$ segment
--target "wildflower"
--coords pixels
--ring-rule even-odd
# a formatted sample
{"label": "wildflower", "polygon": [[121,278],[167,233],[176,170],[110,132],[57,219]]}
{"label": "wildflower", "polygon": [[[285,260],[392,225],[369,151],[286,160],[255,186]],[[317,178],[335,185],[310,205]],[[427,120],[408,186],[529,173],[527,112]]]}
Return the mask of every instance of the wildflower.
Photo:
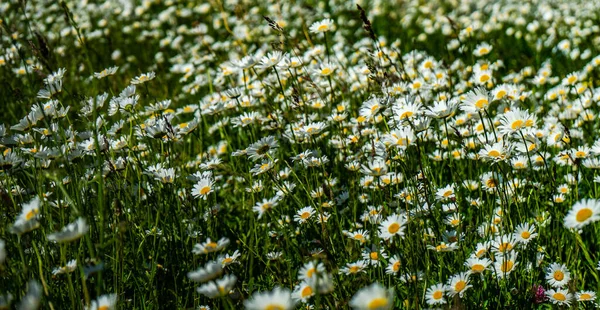
{"label": "wildflower", "polygon": [[233,254],[229,255],[230,254],[221,255],[217,258],[217,262],[218,260],[222,265],[224,267],[230,265],[234,263],[239,263],[238,260],[241,255],[239,251],[237,249]]}
{"label": "wildflower", "polygon": [[499,254],[494,263],[494,272],[498,278],[507,278],[511,272],[515,269],[518,264],[517,260],[517,256],[516,252],[512,252],[508,254]]}
{"label": "wildflower", "polygon": [[258,214],[258,218],[260,219],[267,212],[273,208],[277,206],[280,198],[276,196],[270,199],[264,199],[260,202],[257,202],[255,206],[253,207],[253,211],[257,212]]}
{"label": "wildflower", "polygon": [[439,283],[431,286],[427,289],[426,294],[426,300],[427,304],[433,306],[446,304],[446,299],[445,301],[444,297],[446,290],[446,286],[443,284]]}
{"label": "wildflower", "polygon": [[226,275],[222,278],[217,280],[206,283],[197,288],[197,292],[209,298],[215,298],[221,296],[226,296],[233,288],[237,280],[237,276],[229,274],[231,275]]}
{"label": "wildflower", "polygon": [[323,20],[316,22],[315,22],[309,27],[309,31],[312,33],[323,33],[327,32],[332,31],[334,27],[333,20],[331,19],[323,19]]}
{"label": "wildflower", "polygon": [[565,265],[560,264],[556,263],[552,263],[547,269],[546,278],[547,283],[551,286],[555,288],[560,288],[566,286],[570,279],[570,273]]}
{"label": "wildflower", "polygon": [[364,310],[372,310],[374,309],[379,310],[383,310],[392,309],[393,305],[394,294],[392,288],[388,289],[385,288],[378,283],[374,283],[367,287],[361,288],[352,298],[349,304],[353,309]]}
{"label": "wildflower", "polygon": [[468,113],[476,113],[481,111],[487,109],[491,101],[491,99],[488,93],[485,89],[481,88],[476,88],[476,89],[467,93],[463,101],[461,106],[462,110]]}
{"label": "wildflower", "polygon": [[404,231],[406,223],[406,217],[403,215],[394,214],[387,217],[379,226],[379,235],[381,239],[387,240],[391,239],[395,236],[399,236],[400,238],[404,236]]}
{"label": "wildflower", "polygon": [[256,164],[250,171],[253,175],[259,175],[271,170],[278,161],[278,159],[274,159],[276,160],[265,160],[260,163]]}
{"label": "wildflower", "polygon": [[309,220],[315,212],[314,208],[310,206],[307,206],[297,211],[296,215],[294,217],[294,221],[298,222],[298,223],[302,224]]}
{"label": "wildflower", "polygon": [[528,223],[522,223],[515,229],[514,236],[517,242],[525,244],[527,244],[532,240],[538,235],[535,231],[535,226]]}
{"label": "wildflower", "polygon": [[543,286],[535,284],[532,289],[534,294],[533,299],[534,297],[534,303],[539,304],[544,302],[548,299],[545,293],[545,290]]}
{"label": "wildflower", "polygon": [[85,219],[80,217],[75,222],[71,223],[66,226],[59,232],[48,235],[47,238],[48,240],[60,243],[73,241],[79,239],[89,231],[89,225],[87,224]]}
{"label": "wildflower", "polygon": [[210,178],[207,174],[206,176],[202,177],[194,186],[191,193],[195,198],[201,198],[205,201],[207,199],[208,195],[214,191],[214,182],[211,177]]}
{"label": "wildflower", "polygon": [[216,278],[222,274],[222,265],[214,261],[209,261],[205,266],[198,269],[196,271],[188,272],[187,277],[191,280],[197,282],[206,282]]}
{"label": "wildflower", "polygon": [[71,260],[65,265],[67,266],[55,268],[52,272],[53,275],[56,275],[70,273],[74,271],[77,267],[77,261],[75,260]]}
{"label": "wildflower", "polygon": [[306,280],[302,281],[299,285],[298,284],[292,293],[292,298],[293,298],[298,301],[305,303],[313,296],[314,296],[315,292],[316,279],[308,279],[310,280]]}
{"label": "wildflower", "polygon": [[13,225],[10,230],[11,232],[19,235],[30,231],[39,227],[38,217],[41,203],[40,198],[37,196],[27,203],[23,204],[23,207],[21,213]]}
{"label": "wildflower", "polygon": [[86,309],[88,310],[114,310],[116,307],[117,299],[117,295],[115,294],[109,294],[107,295],[102,295],[97,298],[97,300],[92,301],[89,308]]}
{"label": "wildflower", "polygon": [[106,68],[101,71],[102,72],[97,72],[93,74],[95,78],[100,79],[105,78],[103,77],[111,76],[115,74],[119,67],[118,66],[114,66],[112,67]]}
{"label": "wildflower", "polygon": [[401,261],[399,257],[395,255],[390,258],[388,264],[386,268],[386,274],[397,274],[400,269],[401,265]]}
{"label": "wildflower", "polygon": [[296,302],[292,298],[291,293],[288,289],[277,287],[275,287],[272,291],[268,292],[255,292],[251,297],[251,298],[244,301],[244,306],[249,310],[271,310],[275,309],[282,310],[290,310],[295,308]]}
{"label": "wildflower", "polygon": [[153,72],[144,73],[138,76],[131,80],[131,84],[134,85],[142,84],[149,81],[154,79],[156,75],[155,76],[155,72],[151,71]]}
{"label": "wildflower", "polygon": [[593,291],[580,291],[576,293],[576,299],[581,302],[591,301],[595,301],[596,297],[596,293]]}
{"label": "wildflower", "polygon": [[447,285],[448,293],[450,297],[457,295],[462,298],[465,291],[473,286],[469,284],[469,278],[470,272],[464,272],[455,275],[450,278]]}
{"label": "wildflower", "polygon": [[567,214],[564,219],[564,227],[569,228],[580,229],[589,224],[600,220],[600,203],[595,199],[584,199],[575,203],[572,208]]}
{"label": "wildflower", "polygon": [[216,242],[212,241],[209,237],[204,243],[194,245],[192,252],[197,255],[200,254],[206,254],[219,251],[223,249],[228,245],[229,245],[230,241],[228,238],[223,237]]}
{"label": "wildflower", "polygon": [[28,282],[28,287],[26,295],[22,298],[17,308],[21,310],[33,310],[38,309],[41,301],[42,293],[42,289],[41,285],[37,282],[33,280]]}
{"label": "wildflower", "polygon": [[469,270],[468,272],[471,274],[482,273],[486,270],[488,269],[492,262],[489,259],[485,258],[470,257],[467,260],[464,264]]}
{"label": "wildflower", "polygon": [[299,280],[315,279],[319,274],[323,274],[326,270],[324,265],[321,263],[312,261],[305,264],[300,268],[298,276]]}
{"label": "wildflower", "polygon": [[551,289],[547,291],[546,290],[546,295],[553,304],[560,305],[564,305],[569,306],[570,304],[571,299],[573,299],[573,294],[569,293],[567,289],[559,289],[557,290]]}
{"label": "wildflower", "polygon": [[363,260],[360,260],[353,263],[347,263],[344,267],[340,268],[340,273],[342,273],[348,275],[353,274],[357,274],[362,272],[366,272],[365,270],[368,265],[368,263]]}
{"label": "wildflower", "polygon": [[260,61],[259,67],[263,69],[267,69],[275,66],[279,64],[285,56],[281,51],[275,51],[269,53],[265,56],[262,57]]}
{"label": "wildflower", "polygon": [[274,152],[278,147],[278,143],[274,136],[267,136],[252,144],[246,149],[246,153],[251,160],[255,161],[260,159],[264,159],[266,157],[272,157]]}

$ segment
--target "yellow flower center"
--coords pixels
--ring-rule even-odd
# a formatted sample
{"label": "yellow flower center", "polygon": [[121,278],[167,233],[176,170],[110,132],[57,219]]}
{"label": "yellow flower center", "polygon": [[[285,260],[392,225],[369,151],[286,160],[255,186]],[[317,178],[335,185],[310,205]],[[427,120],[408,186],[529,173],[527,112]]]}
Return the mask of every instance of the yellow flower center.
{"label": "yellow flower center", "polygon": [[370,301],[367,307],[369,308],[367,309],[377,309],[385,307],[388,305],[388,301],[386,298],[380,297],[379,298],[375,298]]}
{"label": "yellow flower center", "polygon": [[316,270],[314,269],[316,268],[310,268],[307,272],[307,276],[308,278],[312,278]]}
{"label": "yellow flower center", "polygon": [[577,222],[583,222],[590,218],[593,214],[592,210],[588,208],[584,208],[584,209],[579,210],[576,215],[576,218]]}
{"label": "yellow flower center", "polygon": [[98,309],[99,310],[108,310],[109,308],[109,306],[107,305],[101,305],[103,306],[99,306]]}
{"label": "yellow flower center", "polygon": [[443,292],[441,291],[435,291],[432,296],[434,298],[432,299],[438,300],[442,298],[443,296]]}
{"label": "yellow flower center", "polygon": [[593,297],[589,294],[587,293],[583,293],[579,296],[579,300],[589,300]]}
{"label": "yellow flower center", "polygon": [[564,273],[562,271],[558,270],[556,270],[553,274],[553,278],[557,281],[562,281],[564,278]]}
{"label": "yellow flower center", "polygon": [[465,289],[466,285],[467,285],[465,281],[464,281],[461,280],[456,283],[454,289],[455,287],[455,291],[459,292]]}
{"label": "yellow flower center", "polygon": [[207,186],[203,187],[200,191],[200,194],[203,195],[205,195],[209,193],[211,189],[209,186]]}
{"label": "yellow flower center", "polygon": [[329,27],[327,26],[329,25],[324,24],[320,25],[317,29],[319,31],[323,32],[327,31]]}
{"label": "yellow flower center", "polygon": [[497,150],[490,150],[488,153],[489,156],[492,157],[498,157],[502,154]]}
{"label": "yellow flower center", "polygon": [[30,210],[25,216],[26,220],[29,220],[34,217],[37,213],[38,212],[34,209]]}
{"label": "yellow flower center", "polygon": [[471,267],[471,270],[476,273],[480,273],[484,271],[485,269],[485,267],[481,264],[476,264]]}
{"label": "yellow flower center", "polygon": [[557,293],[554,293],[552,297],[557,300],[560,301],[564,301],[566,300],[566,296],[563,294],[559,292],[555,292]]}
{"label": "yellow flower center", "polygon": [[210,250],[211,249],[216,249],[218,246],[218,244],[214,242],[211,242],[207,244],[206,247],[206,248]]}
{"label": "yellow flower center", "polygon": [[521,237],[524,239],[529,239],[531,235],[529,231],[524,231],[521,233]]}
{"label": "yellow flower center", "polygon": [[392,223],[388,228],[389,233],[394,234],[400,229],[400,225],[397,223]]}
{"label": "yellow flower center", "polygon": [[277,304],[269,304],[263,309],[266,310],[285,310],[285,307],[281,305]]}
{"label": "yellow flower center", "polygon": [[488,105],[488,100],[484,98],[481,98],[475,102],[475,106],[480,109],[482,109]]}
{"label": "yellow flower center", "polygon": [[511,250],[512,249],[512,245],[508,242],[504,242],[499,245],[498,250],[501,252],[507,252]]}
{"label": "yellow flower center", "polygon": [[372,260],[378,260],[378,252],[371,252],[370,255],[369,255]]}
{"label": "yellow flower center", "polygon": [[511,128],[514,130],[521,128],[523,126],[524,122],[523,120],[518,120],[514,121],[511,125]]}
{"label": "yellow flower center", "polygon": [[307,286],[301,290],[301,297],[304,298],[312,295],[313,293],[313,291],[311,287],[309,286]]}
{"label": "yellow flower center", "polygon": [[501,266],[501,271],[505,273],[511,271],[514,266],[514,263],[512,261],[508,260],[509,261],[504,261]]}
{"label": "yellow flower center", "polygon": [[310,213],[308,212],[303,212],[300,216],[301,218],[305,220],[309,218],[310,217]]}
{"label": "yellow flower center", "polygon": [[403,119],[411,117],[414,113],[411,111],[407,111],[405,112],[400,115],[400,119]]}
{"label": "yellow flower center", "polygon": [[396,272],[399,270],[401,264],[400,261],[398,261],[394,263],[392,267],[392,269],[395,273]]}

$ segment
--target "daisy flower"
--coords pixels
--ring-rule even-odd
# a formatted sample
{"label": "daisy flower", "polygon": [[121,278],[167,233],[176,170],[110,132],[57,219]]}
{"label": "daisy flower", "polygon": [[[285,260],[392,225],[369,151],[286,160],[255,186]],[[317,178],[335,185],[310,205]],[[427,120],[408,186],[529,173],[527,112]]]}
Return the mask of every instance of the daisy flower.
{"label": "daisy flower", "polygon": [[331,19],[323,19],[323,20],[316,22],[315,22],[309,27],[309,31],[312,33],[323,33],[328,32],[333,30],[334,28],[333,20]]}
{"label": "daisy flower", "polygon": [[379,235],[381,239],[388,240],[395,236],[404,237],[404,231],[407,219],[405,215],[394,214],[387,217],[384,221],[380,223],[379,228]]}
{"label": "daisy flower", "polygon": [[441,305],[446,304],[446,299],[445,301],[444,297],[446,290],[446,286],[443,284],[439,283],[431,286],[427,289],[426,294],[426,300],[427,304],[432,306],[437,305]]}
{"label": "daisy flower", "polygon": [[95,78],[100,79],[105,78],[103,77],[111,76],[115,74],[119,67],[118,66],[114,66],[112,67],[106,68],[101,71],[102,72],[97,72],[93,74]]}
{"label": "daisy flower", "polygon": [[469,278],[470,272],[463,272],[452,276],[448,281],[447,287],[449,297],[453,297],[457,295],[462,298],[465,291],[472,287],[469,283]]}
{"label": "daisy flower", "polygon": [[48,240],[60,243],[73,241],[79,239],[89,231],[89,226],[84,218],[78,218],[75,222],[71,223],[66,226],[59,232],[48,235],[47,238]]}
{"label": "daisy flower", "polygon": [[517,259],[517,252],[512,252],[508,254],[503,254],[497,255],[496,261],[494,263],[494,272],[498,278],[507,278],[511,272],[515,269],[518,264]]}
{"label": "daisy flower", "polygon": [[206,242],[195,244],[193,249],[192,252],[197,255],[202,254],[206,254],[219,251],[223,249],[229,245],[230,241],[228,238],[223,237],[216,242],[211,240],[211,238],[207,238]]}
{"label": "daisy flower", "polygon": [[546,280],[549,285],[555,288],[560,288],[566,286],[570,279],[570,272],[564,264],[552,263],[548,268],[546,274]]}
{"label": "daisy flower", "polygon": [[237,280],[237,276],[229,274],[231,275],[226,275],[222,278],[217,280],[206,283],[197,288],[197,292],[209,298],[214,298],[222,296],[226,296],[233,288]]}
{"label": "daisy flower", "polygon": [[117,299],[117,295],[115,294],[109,294],[107,295],[101,295],[101,296],[97,298],[97,300],[91,302],[91,304],[89,308],[86,309],[91,310],[112,310],[116,308]]}
{"label": "daisy flower", "polygon": [[589,301],[594,301],[596,298],[596,293],[593,291],[581,291],[576,293],[576,297],[578,301],[582,302]]}
{"label": "daisy flower", "polygon": [[211,177],[205,176],[204,176],[194,185],[192,190],[191,193],[195,198],[201,198],[205,201],[207,199],[208,195],[214,191],[214,182]]}
{"label": "daisy flower", "polygon": [[138,76],[131,80],[131,84],[133,85],[142,84],[149,81],[154,79],[156,75],[155,72],[151,71],[152,72],[144,73]]}
{"label": "daisy flower", "polygon": [[489,268],[489,267],[492,263],[490,259],[485,258],[469,257],[464,264],[470,270],[468,271],[470,274],[481,273],[482,273]]}
{"label": "daisy flower", "polygon": [[484,88],[476,88],[465,95],[465,97],[462,102],[461,108],[464,112],[471,113],[477,113],[483,110],[487,109],[491,101],[491,98],[488,93]]}
{"label": "daisy flower", "polygon": [[367,287],[361,288],[352,298],[349,304],[353,309],[362,310],[383,310],[392,309],[393,305],[394,293],[392,288],[387,289],[378,283],[374,283]]}
{"label": "daisy flower", "polygon": [[294,215],[294,221],[299,223],[302,224],[306,222],[314,215],[315,211],[313,207],[309,206],[307,206],[297,211],[296,215]]}
{"label": "daisy flower", "polygon": [[195,282],[206,282],[215,279],[223,273],[223,269],[222,264],[214,261],[209,261],[208,263],[194,271],[188,272],[187,277],[191,280]]}
{"label": "daisy flower", "polygon": [[326,271],[325,267],[322,263],[313,261],[312,261],[305,264],[301,267],[299,271],[298,278],[301,280],[305,280],[313,278],[316,278],[318,274],[322,274]]}
{"label": "daisy flower", "polygon": [[572,208],[564,218],[564,227],[572,229],[580,229],[589,224],[600,220],[600,204],[598,200],[594,199],[584,199],[575,203]]}
{"label": "daisy flower", "polygon": [[550,301],[554,304],[564,306],[569,306],[570,302],[573,298],[573,294],[569,293],[567,289],[559,289],[557,290],[551,289],[545,292]]}
{"label": "daisy flower", "polygon": [[244,305],[247,310],[290,310],[295,308],[296,302],[292,299],[291,292],[285,288],[275,287],[272,291],[266,292],[255,292],[251,297],[251,298],[244,301]]}
{"label": "daisy flower", "polygon": [[364,270],[367,268],[368,264],[365,260],[360,260],[353,263],[347,263],[344,267],[340,268],[339,272],[345,274],[345,275],[356,274],[363,272],[367,272]]}
{"label": "daisy flower", "polygon": [[396,254],[389,259],[388,264],[386,268],[386,274],[391,274],[389,275],[397,274],[400,269],[401,265],[401,261],[399,257]]}
{"label": "daisy flower", "polygon": [[312,279],[310,279],[302,281],[299,285],[297,285],[292,293],[292,298],[297,301],[300,301],[304,303],[308,302],[308,301],[311,297],[315,295],[315,290],[316,278]]}

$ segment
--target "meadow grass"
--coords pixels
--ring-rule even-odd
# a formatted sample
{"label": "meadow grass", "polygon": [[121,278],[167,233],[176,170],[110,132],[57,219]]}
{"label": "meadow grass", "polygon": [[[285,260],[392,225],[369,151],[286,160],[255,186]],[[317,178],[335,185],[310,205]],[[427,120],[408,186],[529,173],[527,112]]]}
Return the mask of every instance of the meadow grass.
{"label": "meadow grass", "polygon": [[579,1],[306,1],[143,1],[0,2],[0,309],[377,309],[424,308],[463,309],[596,308],[600,285],[600,192],[600,139],[598,133],[600,42],[598,3]]}

